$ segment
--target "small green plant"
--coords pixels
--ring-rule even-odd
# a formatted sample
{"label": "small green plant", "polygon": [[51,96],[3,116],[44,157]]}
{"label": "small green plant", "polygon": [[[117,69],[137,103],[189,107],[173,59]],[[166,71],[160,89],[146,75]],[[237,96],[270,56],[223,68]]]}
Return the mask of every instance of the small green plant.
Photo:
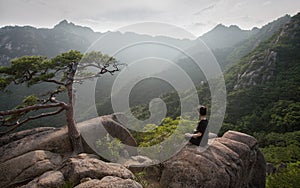
{"label": "small green plant", "polygon": [[119,160],[121,156],[120,157],[120,153],[124,148],[124,147],[120,140],[116,138],[112,138],[108,133],[102,138],[97,140],[95,144],[96,146],[96,147],[102,155],[102,156],[115,162]]}
{"label": "small green plant", "polygon": [[73,182],[69,181],[67,181],[59,188],[73,188],[75,186]]}
{"label": "small green plant", "polygon": [[144,187],[146,187],[150,184],[149,183],[146,178],[146,172],[142,171],[143,172],[138,172],[134,174],[135,176],[135,181],[139,183]]}

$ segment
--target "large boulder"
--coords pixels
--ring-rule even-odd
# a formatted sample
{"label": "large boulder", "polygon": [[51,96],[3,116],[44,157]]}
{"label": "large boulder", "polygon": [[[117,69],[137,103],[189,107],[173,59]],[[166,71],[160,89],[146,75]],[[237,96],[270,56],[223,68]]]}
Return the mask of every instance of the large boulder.
{"label": "large boulder", "polygon": [[19,140],[25,137],[43,132],[47,132],[48,131],[49,133],[56,130],[52,127],[37,127],[39,128],[30,129],[22,131],[17,132],[12,134],[2,136],[1,138],[0,136],[0,147],[4,146],[5,145],[14,141]]}
{"label": "large boulder", "polygon": [[[136,140],[134,138],[124,125],[122,125],[126,123],[125,116],[121,114],[111,114],[113,115],[108,115],[95,118],[82,122],[78,124],[78,127],[84,139],[85,147],[86,152],[92,153],[96,153],[101,155],[101,151],[98,149],[96,144],[97,140],[102,139],[100,138],[105,138],[106,134],[108,133],[111,137],[119,139],[124,145],[125,143],[125,148],[124,148],[129,154],[130,155],[137,155],[137,149],[136,151],[137,144]],[[121,119],[122,121],[118,120]]]}
{"label": "large boulder", "polygon": [[65,183],[64,177],[62,173],[59,171],[50,171],[46,172],[42,175],[36,178],[27,184],[23,186],[19,187],[22,188],[51,188],[62,187]]}
{"label": "large boulder", "polygon": [[140,155],[136,156],[132,156],[128,159],[125,161],[123,165],[127,168],[131,170],[131,171],[135,173],[143,171],[145,167],[153,165],[157,163],[157,161],[153,161],[153,160],[145,156],[141,156]]}
{"label": "large boulder", "polygon": [[[68,135],[68,131],[67,126],[63,128],[39,128],[17,132],[0,138],[0,162],[4,162],[15,157],[19,156],[32,151],[39,150],[45,150],[50,151],[56,153],[64,154],[72,152],[72,146],[69,139]],[[99,117],[86,121],[82,122],[77,125],[85,141],[84,148],[85,152],[92,153],[96,153],[101,155],[101,153],[97,153],[96,142],[99,138],[103,138],[105,132],[108,132],[112,137],[117,138],[124,144],[132,147],[125,148],[129,153],[131,155],[137,155],[136,149],[131,149],[136,147],[137,145],[136,141],[127,129],[119,122],[117,117],[124,118],[121,114],[114,114],[110,115]]]}
{"label": "large boulder", "polygon": [[[55,128],[49,129],[45,129],[38,132],[39,128],[28,131],[23,131],[7,136],[9,138],[15,138],[11,142],[7,143],[0,148],[0,163],[19,156],[32,151],[39,150],[45,150],[61,154],[71,152],[72,148],[70,142],[67,132],[67,128],[61,128],[59,129]],[[24,136],[29,132],[35,132],[35,134],[31,134]],[[21,136],[15,136],[17,135],[23,135]]]}
{"label": "large boulder", "polygon": [[0,187],[13,187],[14,185],[21,184],[28,181],[33,179],[38,176],[39,176],[45,172],[52,170],[58,167],[62,162],[62,158],[59,154],[55,154],[48,151],[40,150],[36,150],[38,151],[33,151],[6,161],[6,162],[0,164]]}
{"label": "large boulder", "polygon": [[160,165],[150,166],[145,170],[149,181],[150,182],[157,187],[179,187],[183,188],[204,187],[210,188],[213,187],[244,188],[251,187],[256,188],[265,187],[266,169],[266,164],[263,156],[258,147],[257,140],[251,136],[238,132],[230,131],[225,133],[222,138],[215,138],[206,150],[197,146],[189,145],[185,146],[182,150],[173,157]]}
{"label": "large boulder", "polygon": [[123,166],[119,164],[115,163],[109,163],[105,162],[86,154],[80,154],[76,157],[69,158],[62,168],[61,171],[64,175],[67,181],[74,182],[72,183],[77,184],[82,180],[80,179],[86,178],[101,179],[105,177],[106,176],[113,176],[118,177],[124,179],[133,179],[134,177],[133,173]]}
{"label": "large boulder", "polygon": [[142,188],[142,186],[138,183],[131,179],[124,179],[117,177],[111,176],[107,176],[101,179],[102,180],[95,179],[88,181],[82,183],[75,187],[76,188],[95,188],[93,187],[102,188],[110,188],[108,187],[115,188]]}

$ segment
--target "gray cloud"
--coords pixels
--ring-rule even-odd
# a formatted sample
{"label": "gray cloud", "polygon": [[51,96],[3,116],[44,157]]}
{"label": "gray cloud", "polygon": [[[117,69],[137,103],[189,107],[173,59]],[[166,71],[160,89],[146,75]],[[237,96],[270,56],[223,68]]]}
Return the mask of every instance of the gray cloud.
{"label": "gray cloud", "polygon": [[152,15],[157,15],[161,13],[160,11],[143,8],[126,8],[128,9],[123,9],[115,11],[115,10],[97,14],[95,18],[93,19],[97,20],[97,18],[99,18],[111,21],[115,21],[119,22],[120,20],[121,22],[128,21],[134,21],[150,19],[154,16]]}
{"label": "gray cloud", "polygon": [[211,5],[202,9],[199,11],[193,14],[196,15],[200,15],[207,11],[208,11],[214,8],[215,6],[215,4]]}
{"label": "gray cloud", "polygon": [[207,25],[208,24],[197,22],[199,23],[194,23],[193,25],[197,27],[199,27]]}
{"label": "gray cloud", "polygon": [[266,6],[270,4],[271,4],[271,0],[270,2],[269,0],[264,2],[263,1],[262,6]]}
{"label": "gray cloud", "polygon": [[263,21],[263,20],[256,18],[248,16],[243,16],[245,17],[241,17],[241,20],[245,21],[243,22],[257,23],[262,23]]}
{"label": "gray cloud", "polygon": [[242,28],[249,29],[255,26],[259,27],[277,18],[286,14],[294,15],[299,12],[300,0],[288,0],[284,1],[274,0],[213,0],[209,1],[203,0],[154,0],[150,1],[136,0],[88,0],[82,1],[60,0],[0,0],[0,26],[9,25],[30,25],[38,27],[52,27],[60,21],[66,19],[74,23],[91,27],[96,31],[103,31],[112,30],[130,24],[147,21],[168,23],[187,28],[190,32],[194,32],[194,34],[199,35],[215,26],[214,23],[222,23],[226,25],[237,25]]}

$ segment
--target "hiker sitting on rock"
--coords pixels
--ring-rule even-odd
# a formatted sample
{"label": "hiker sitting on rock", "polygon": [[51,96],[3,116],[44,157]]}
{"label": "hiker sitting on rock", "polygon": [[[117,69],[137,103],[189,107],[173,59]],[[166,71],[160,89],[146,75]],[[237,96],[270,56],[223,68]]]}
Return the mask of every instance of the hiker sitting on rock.
{"label": "hiker sitting on rock", "polygon": [[203,147],[207,145],[208,141],[208,131],[205,131],[207,127],[208,123],[208,121],[206,117],[207,112],[207,108],[204,106],[199,106],[197,110],[199,114],[199,120],[197,128],[195,129],[193,134],[187,133],[185,133],[185,137],[189,139],[190,139],[189,142],[194,145],[201,146]]}

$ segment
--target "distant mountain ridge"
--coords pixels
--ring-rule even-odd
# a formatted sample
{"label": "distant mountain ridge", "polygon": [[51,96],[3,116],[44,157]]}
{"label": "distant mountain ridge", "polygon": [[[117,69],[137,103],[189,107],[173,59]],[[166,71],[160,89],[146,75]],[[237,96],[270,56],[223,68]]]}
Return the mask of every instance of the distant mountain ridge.
{"label": "distant mountain ridge", "polygon": [[[107,32],[106,33],[94,32],[91,28],[80,26],[66,20],[63,20],[51,29],[40,28],[36,28],[29,26],[19,27],[21,26],[7,26],[0,28],[0,65],[7,65],[11,59],[26,55],[42,55],[52,57],[60,53],[73,49],[85,52],[91,45],[95,41],[104,35],[109,36],[105,42],[104,40],[105,45],[99,46],[97,48],[105,53],[112,53],[113,50],[121,46],[125,43],[139,41],[158,41],[173,44],[183,49],[193,48],[195,41],[175,39],[170,37],[159,36],[155,37],[133,33]],[[227,27],[219,23],[216,27],[199,38],[205,42],[211,50],[221,50],[226,53],[230,53],[230,49],[243,42],[251,37],[257,39],[265,38],[259,36],[264,35],[268,36],[272,34],[272,30],[268,33],[266,28],[247,30],[242,30],[237,26],[231,26]],[[273,23],[269,23],[270,27],[273,28]],[[274,26],[275,30],[278,26]],[[253,48],[253,44],[251,47],[246,48]],[[219,59],[224,59],[223,56]]]}
{"label": "distant mountain ridge", "polygon": [[183,49],[192,45],[193,41],[187,40],[176,39],[169,37],[161,36],[155,37],[133,33],[107,32],[106,33],[94,32],[91,28],[75,25],[74,23],[63,20],[51,29],[40,28],[36,28],[29,26],[6,26],[0,29],[0,65],[7,65],[10,59],[26,55],[33,55],[54,56],[58,54],[72,49],[84,52],[98,39],[103,36],[103,41],[100,46],[96,46],[97,49],[105,53],[111,53],[129,43],[134,43],[138,41],[155,41],[173,44]]}
{"label": "distant mountain ridge", "polygon": [[290,21],[291,17],[292,16],[286,15],[284,16],[279,18],[265,25],[260,29],[253,29],[251,30],[256,30],[255,34],[254,34],[247,40],[243,41],[236,45],[232,52],[227,56],[226,61],[229,62],[235,62],[252,51],[253,50],[262,42],[270,37],[275,33],[282,27]]}
{"label": "distant mountain ridge", "polygon": [[[51,29],[40,28],[36,28],[29,26],[19,27],[21,26],[7,26],[0,29],[0,55],[0,61],[7,64],[9,59],[21,56],[28,55],[40,55],[53,57],[60,53],[73,49],[81,51],[85,51],[91,43],[101,36],[101,33],[94,32],[93,30],[87,27],[79,26],[65,20],[63,20]],[[6,48],[9,44],[10,48]]]}
{"label": "distant mountain ridge", "polygon": [[260,29],[247,30],[243,30],[238,27],[239,26],[233,25],[226,27],[226,26],[222,24],[218,24],[217,26],[210,31],[206,33],[200,37],[211,49],[220,49],[225,48],[232,47],[245,40],[256,34],[259,30]]}

